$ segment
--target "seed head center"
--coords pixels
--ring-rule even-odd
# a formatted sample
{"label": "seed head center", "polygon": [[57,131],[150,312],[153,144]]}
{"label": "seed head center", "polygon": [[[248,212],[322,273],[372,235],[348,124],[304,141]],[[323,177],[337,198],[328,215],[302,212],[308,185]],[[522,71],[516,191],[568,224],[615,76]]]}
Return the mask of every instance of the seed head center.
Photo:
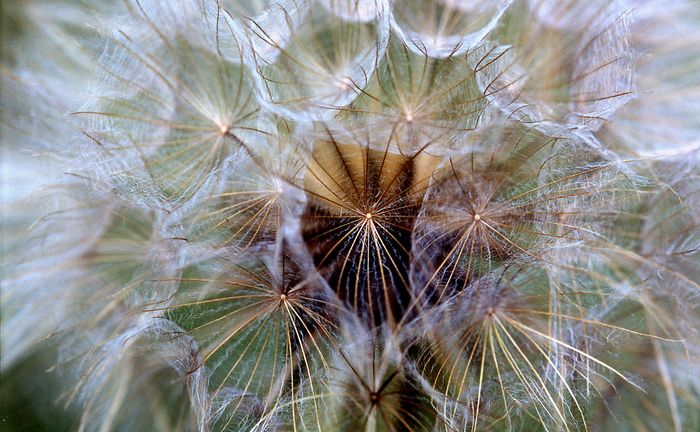
{"label": "seed head center", "polygon": [[474,214],[473,219],[477,222],[481,220],[481,218],[480,214]]}
{"label": "seed head center", "polygon": [[367,220],[371,220],[373,216],[369,211],[365,216]]}

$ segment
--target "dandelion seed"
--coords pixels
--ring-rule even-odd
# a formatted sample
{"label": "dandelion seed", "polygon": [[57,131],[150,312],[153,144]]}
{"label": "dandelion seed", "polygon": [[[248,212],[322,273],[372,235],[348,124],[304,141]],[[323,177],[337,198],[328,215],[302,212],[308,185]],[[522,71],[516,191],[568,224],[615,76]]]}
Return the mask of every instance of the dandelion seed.
{"label": "dandelion seed", "polygon": [[357,145],[323,141],[316,144],[306,175],[304,189],[309,199],[302,221],[302,234],[319,270],[332,287],[347,304],[373,323],[397,322],[410,297],[406,272],[409,256],[411,228],[425,188],[430,165],[435,162],[425,154],[408,157],[374,150]]}
{"label": "dandelion seed", "polygon": [[[357,96],[356,87],[363,88],[369,77],[367,71],[371,71],[385,50],[388,33],[388,26],[384,19],[366,22],[348,22],[325,12],[324,8],[313,8],[308,19],[313,25],[298,29],[291,34],[289,42],[274,59],[267,58],[265,52],[253,49],[258,77],[256,81],[268,109],[284,117],[297,121],[313,119],[328,119],[334,114],[334,110],[346,106]],[[255,33],[252,37],[254,46],[259,45],[258,39],[269,37]]]}
{"label": "dandelion seed", "polygon": [[381,150],[387,141],[404,154],[411,154],[429,146],[427,151],[432,154],[439,153],[454,136],[478,127],[486,104],[486,99],[475,84],[473,71],[467,60],[455,55],[441,60],[430,58],[425,51],[415,54],[407,46],[392,35],[389,39],[389,43],[384,61],[378,65],[376,73],[350,106],[341,108],[336,119],[346,128],[361,131],[371,127],[373,148]]}
{"label": "dandelion seed", "polygon": [[[628,20],[626,15],[607,8],[591,8],[581,3],[573,9],[590,11],[579,25],[566,28],[566,33],[561,29],[538,24],[508,27],[505,31],[492,33],[489,42],[477,49],[483,55],[473,57],[479,83],[485,94],[509,116],[514,116],[535,127],[550,128],[550,133],[555,133],[547,123],[570,125],[585,125],[596,130],[618,109],[631,99],[634,89],[633,74],[634,54],[627,45]],[[524,4],[520,4],[509,9],[506,13],[525,17],[530,13]],[[583,19],[580,15],[574,15],[573,20]]]}
{"label": "dandelion seed", "polygon": [[393,29],[410,49],[420,53],[424,52],[432,57],[443,58],[462,54],[478,43],[490,31],[495,27],[504,11],[508,8],[510,1],[485,1],[479,2],[468,0],[440,0],[432,2],[424,2],[417,0],[402,0],[396,2],[393,8],[392,25]]}

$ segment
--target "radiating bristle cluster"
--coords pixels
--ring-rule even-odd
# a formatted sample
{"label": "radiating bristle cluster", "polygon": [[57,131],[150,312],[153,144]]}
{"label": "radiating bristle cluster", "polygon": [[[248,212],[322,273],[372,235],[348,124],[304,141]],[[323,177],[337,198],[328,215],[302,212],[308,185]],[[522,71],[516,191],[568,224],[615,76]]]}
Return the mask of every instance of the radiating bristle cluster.
{"label": "radiating bristle cluster", "polygon": [[412,295],[408,274],[410,266],[411,235],[434,164],[430,157],[411,157],[355,146],[322,141],[317,144],[306,174],[304,187],[309,200],[301,220],[302,236],[318,270],[336,294],[372,325],[398,322],[411,302]]}
{"label": "radiating bristle cluster", "polygon": [[3,22],[13,26],[2,46],[3,193],[2,382],[0,401],[11,428],[27,422],[32,430],[129,431],[347,431],[618,430],[691,431],[700,427],[700,284],[700,119],[699,8],[697,2],[508,0],[150,0],[33,0],[2,9]]}

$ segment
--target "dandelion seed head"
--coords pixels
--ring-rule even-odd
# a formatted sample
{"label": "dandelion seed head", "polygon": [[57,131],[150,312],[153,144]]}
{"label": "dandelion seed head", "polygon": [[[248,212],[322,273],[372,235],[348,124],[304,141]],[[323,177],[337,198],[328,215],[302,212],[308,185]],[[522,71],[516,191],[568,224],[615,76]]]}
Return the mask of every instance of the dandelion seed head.
{"label": "dandelion seed head", "polygon": [[[697,430],[697,380],[687,378],[698,358],[700,254],[697,132],[697,4],[685,0],[668,5],[646,0],[633,8],[628,1],[470,0],[126,0],[118,4],[93,0],[89,9],[67,0],[8,7],[10,43],[2,46],[0,130],[9,158],[2,166],[18,189],[1,198],[3,217],[2,374],[11,377],[1,397],[31,413],[55,397],[67,405],[66,422],[84,430],[364,430],[588,430],[645,427],[656,430]],[[50,362],[59,373],[38,391],[32,386]]]}

